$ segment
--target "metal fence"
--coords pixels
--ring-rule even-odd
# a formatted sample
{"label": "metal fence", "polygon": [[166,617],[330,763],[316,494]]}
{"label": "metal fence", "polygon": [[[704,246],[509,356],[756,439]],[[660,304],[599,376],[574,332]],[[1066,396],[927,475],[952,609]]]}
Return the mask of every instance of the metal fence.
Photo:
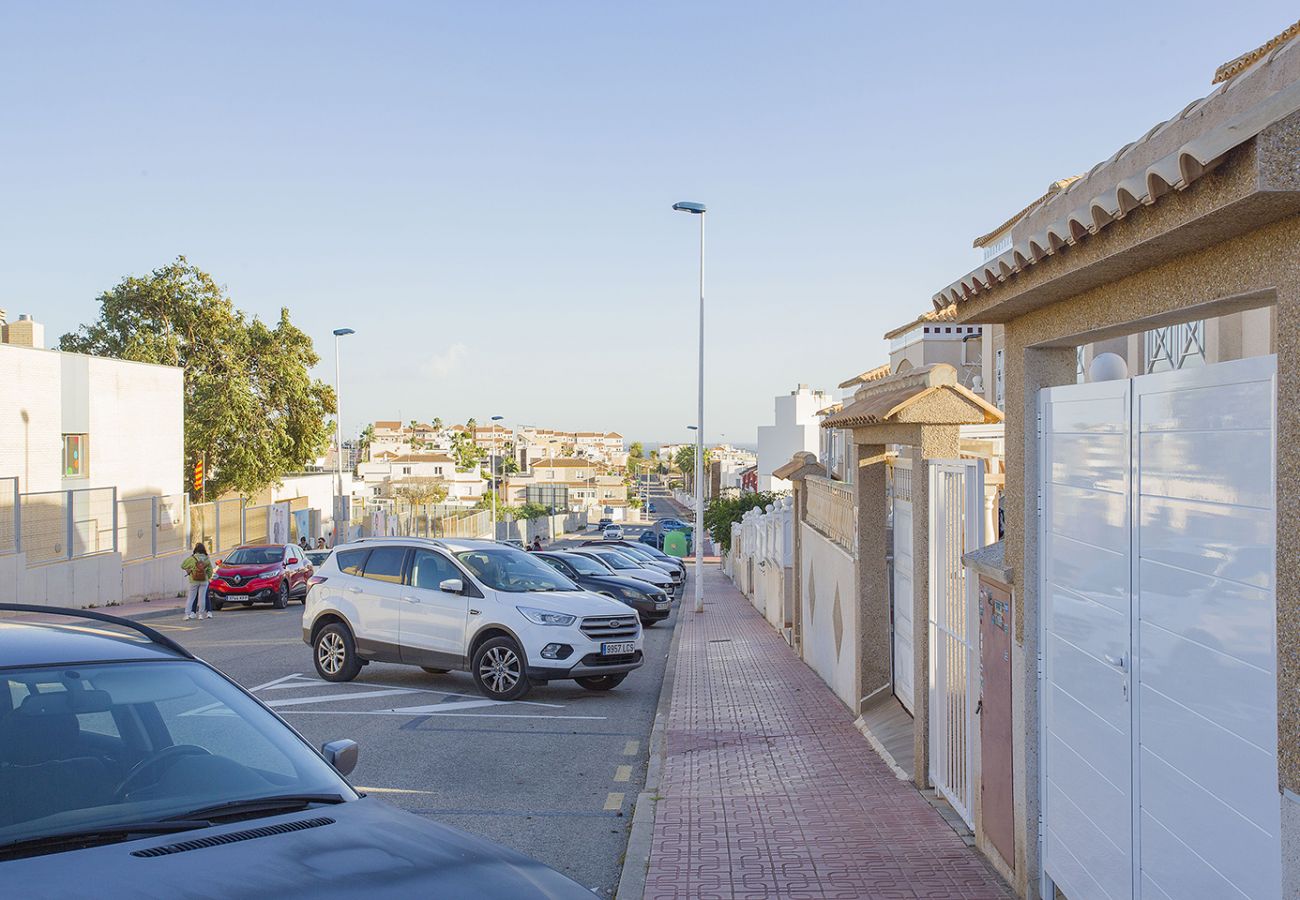
{"label": "metal fence", "polygon": [[0,478],[0,554],[11,554],[21,550],[20,537],[20,512],[21,508],[18,479],[14,477]]}
{"label": "metal fence", "polygon": [[821,477],[811,476],[805,480],[808,491],[806,521],[811,526],[851,554],[855,553],[855,514],[854,491],[852,486]]}
{"label": "metal fence", "polygon": [[186,542],[186,496],[178,494],[173,495],[141,497],[117,501],[117,548],[124,562],[170,554],[184,549]]}
{"label": "metal fence", "polygon": [[116,516],[117,512],[116,489],[111,487],[60,491],[25,493],[19,495],[19,542],[29,564],[76,558],[115,550],[117,538]]}
{"label": "metal fence", "polygon": [[386,498],[362,499],[353,504],[351,512],[351,523],[358,536],[410,536],[436,538],[445,537],[489,537],[491,530],[491,516],[489,511],[444,504],[411,504]]}

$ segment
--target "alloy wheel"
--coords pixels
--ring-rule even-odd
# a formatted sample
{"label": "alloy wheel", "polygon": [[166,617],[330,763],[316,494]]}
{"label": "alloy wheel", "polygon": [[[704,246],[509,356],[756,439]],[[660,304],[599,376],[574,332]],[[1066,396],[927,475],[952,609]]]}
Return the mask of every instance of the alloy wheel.
{"label": "alloy wheel", "polygon": [[521,669],[519,657],[507,647],[492,647],[482,658],[479,670],[483,682],[493,693],[504,693],[509,691],[520,681]]}
{"label": "alloy wheel", "polygon": [[335,632],[328,632],[322,636],[319,642],[317,651],[319,664],[325,672],[332,675],[337,674],[342,668],[346,654],[346,649],[341,635]]}

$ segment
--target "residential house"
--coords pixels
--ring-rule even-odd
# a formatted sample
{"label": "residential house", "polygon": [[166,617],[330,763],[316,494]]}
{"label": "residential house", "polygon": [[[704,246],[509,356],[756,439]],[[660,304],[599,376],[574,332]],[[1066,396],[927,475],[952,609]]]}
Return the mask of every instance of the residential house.
{"label": "residential house", "polygon": [[757,461],[759,477],[759,489],[765,491],[789,491],[790,485],[787,481],[774,477],[773,472],[792,458],[795,453],[802,451],[816,452],[820,444],[818,411],[830,404],[832,398],[823,391],[810,389],[808,385],[801,384],[793,391],[775,398],[774,424],[759,426],[757,430]]}

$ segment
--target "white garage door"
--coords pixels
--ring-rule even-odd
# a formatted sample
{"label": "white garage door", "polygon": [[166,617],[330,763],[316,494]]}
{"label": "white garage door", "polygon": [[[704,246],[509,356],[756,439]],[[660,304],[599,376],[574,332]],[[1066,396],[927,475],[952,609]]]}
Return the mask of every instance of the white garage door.
{"label": "white garage door", "polygon": [[1045,869],[1070,900],[1146,898],[1274,898],[1280,895],[1279,797],[1277,792],[1274,513],[1274,359],[1265,357],[1102,384],[1069,386],[1042,392],[1043,717]]}
{"label": "white garage door", "polygon": [[893,563],[892,612],[893,625],[892,646],[894,693],[910,714],[913,710],[913,561],[912,553],[913,527],[911,488],[913,472],[910,459],[900,458],[894,461],[892,480]]}

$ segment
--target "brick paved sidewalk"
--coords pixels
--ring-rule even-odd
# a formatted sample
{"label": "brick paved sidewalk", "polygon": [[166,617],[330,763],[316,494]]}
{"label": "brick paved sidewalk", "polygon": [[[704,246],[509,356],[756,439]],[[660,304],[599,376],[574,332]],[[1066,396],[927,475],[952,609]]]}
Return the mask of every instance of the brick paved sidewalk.
{"label": "brick paved sidewalk", "polygon": [[680,900],[724,898],[1008,898],[1010,890],[910,784],[898,780],[852,724],[852,716],[812,670],[804,664],[715,565],[706,568],[706,611],[698,616],[683,608],[675,681],[666,734],[666,756],[659,789],[645,897]]}

